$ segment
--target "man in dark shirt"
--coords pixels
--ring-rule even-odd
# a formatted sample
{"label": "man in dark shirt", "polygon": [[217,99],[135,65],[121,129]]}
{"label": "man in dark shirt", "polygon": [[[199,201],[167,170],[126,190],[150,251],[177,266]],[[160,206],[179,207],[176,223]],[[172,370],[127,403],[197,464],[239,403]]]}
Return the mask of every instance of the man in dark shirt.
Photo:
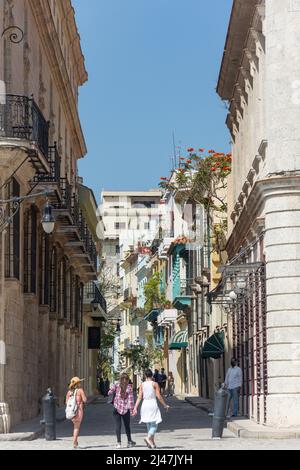
{"label": "man in dark shirt", "polygon": [[159,383],[159,379],[160,375],[158,370],[156,368],[154,372],[153,378],[156,383]]}
{"label": "man in dark shirt", "polygon": [[163,367],[159,375],[158,381],[160,388],[161,394],[164,395],[165,393],[166,388],[167,376],[165,373],[165,369]]}

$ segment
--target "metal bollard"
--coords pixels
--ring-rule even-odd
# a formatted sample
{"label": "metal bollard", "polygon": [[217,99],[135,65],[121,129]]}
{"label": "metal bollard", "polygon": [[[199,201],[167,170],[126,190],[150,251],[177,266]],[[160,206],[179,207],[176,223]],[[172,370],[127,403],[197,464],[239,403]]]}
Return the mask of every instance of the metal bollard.
{"label": "metal bollard", "polygon": [[222,386],[215,394],[214,410],[214,414],[212,426],[212,439],[221,439],[223,434],[225,420],[226,408],[228,397],[228,393]]}
{"label": "metal bollard", "polygon": [[48,388],[46,395],[42,399],[43,415],[43,419],[41,422],[41,424],[45,425],[45,440],[50,441],[56,440],[56,399],[53,394],[51,388]]}

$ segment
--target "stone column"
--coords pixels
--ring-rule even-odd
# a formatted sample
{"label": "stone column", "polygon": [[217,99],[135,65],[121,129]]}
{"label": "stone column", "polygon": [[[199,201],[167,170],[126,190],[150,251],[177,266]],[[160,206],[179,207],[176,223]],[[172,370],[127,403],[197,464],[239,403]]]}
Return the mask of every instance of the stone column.
{"label": "stone column", "polygon": [[300,180],[295,176],[300,169],[300,134],[299,130],[300,114],[300,0],[267,0],[265,29],[266,39],[266,118],[268,145],[266,163],[267,175],[272,176],[284,171],[286,178],[275,178],[271,186],[271,180],[265,193],[265,220],[266,226],[265,249],[267,269],[268,387],[267,415],[268,423],[277,426],[299,426],[300,420],[300,230]]}

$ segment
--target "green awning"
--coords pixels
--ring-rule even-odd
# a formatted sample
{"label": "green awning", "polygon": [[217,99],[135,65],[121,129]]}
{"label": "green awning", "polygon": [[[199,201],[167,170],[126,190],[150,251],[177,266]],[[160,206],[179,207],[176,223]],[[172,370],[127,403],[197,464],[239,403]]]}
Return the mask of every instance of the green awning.
{"label": "green awning", "polygon": [[218,359],[224,354],[225,350],[224,341],[225,337],[224,332],[220,332],[222,333],[216,333],[209,338],[205,343],[201,355],[203,359],[209,358]]}
{"label": "green awning", "polygon": [[144,316],[144,320],[151,322],[156,321],[161,312],[161,310],[159,309],[152,309],[151,311]]}
{"label": "green awning", "polygon": [[169,350],[179,350],[183,348],[187,348],[188,346],[188,330],[183,330],[174,334],[169,345]]}

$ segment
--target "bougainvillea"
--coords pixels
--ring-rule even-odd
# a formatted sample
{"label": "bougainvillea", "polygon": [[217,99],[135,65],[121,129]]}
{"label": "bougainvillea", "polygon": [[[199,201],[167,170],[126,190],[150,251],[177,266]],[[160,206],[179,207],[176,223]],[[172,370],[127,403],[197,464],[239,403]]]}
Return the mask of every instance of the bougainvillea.
{"label": "bougainvillea", "polygon": [[[176,169],[171,178],[160,183],[160,188],[173,190],[176,194],[177,199],[183,203],[190,201],[204,206],[208,214],[209,219],[211,223],[212,234],[217,226],[218,239],[220,239],[220,231],[226,230],[226,223],[227,207],[226,200],[227,180],[232,168],[232,155],[229,153],[217,152],[211,148],[205,154],[205,149],[201,147],[197,153],[193,148],[187,149],[188,157],[180,157],[180,161],[179,168]],[[216,218],[221,221],[216,223]]]}

